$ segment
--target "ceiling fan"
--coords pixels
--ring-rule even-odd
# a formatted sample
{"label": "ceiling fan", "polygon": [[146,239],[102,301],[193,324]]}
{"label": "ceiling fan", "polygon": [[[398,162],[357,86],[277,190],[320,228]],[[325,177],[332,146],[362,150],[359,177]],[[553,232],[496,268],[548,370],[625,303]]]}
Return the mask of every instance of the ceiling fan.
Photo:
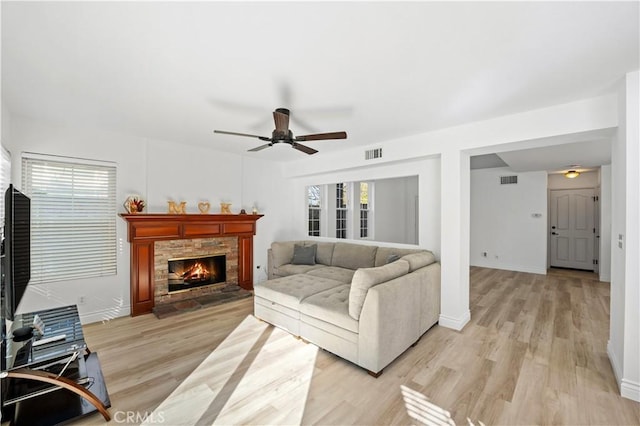
{"label": "ceiling fan", "polygon": [[294,137],[289,127],[290,110],[284,108],[277,108],[273,113],[275,124],[275,128],[272,133],[271,137],[262,136],[243,133],[215,130],[214,133],[251,137],[257,138],[268,143],[249,150],[249,152],[255,152],[272,146],[278,143],[285,143],[290,144],[293,148],[310,155],[318,152],[318,151],[305,145],[300,144],[299,142],[321,140],[346,139],[347,135],[345,131],[340,132],[320,133]]}

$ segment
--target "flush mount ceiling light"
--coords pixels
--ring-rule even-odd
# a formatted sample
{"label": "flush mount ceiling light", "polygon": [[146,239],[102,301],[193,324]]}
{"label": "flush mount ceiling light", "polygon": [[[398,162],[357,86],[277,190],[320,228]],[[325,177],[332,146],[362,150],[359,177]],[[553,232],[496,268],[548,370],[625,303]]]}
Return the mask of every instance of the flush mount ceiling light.
{"label": "flush mount ceiling light", "polygon": [[578,177],[580,174],[578,171],[574,170],[570,170],[565,173],[564,174],[565,177],[571,179]]}

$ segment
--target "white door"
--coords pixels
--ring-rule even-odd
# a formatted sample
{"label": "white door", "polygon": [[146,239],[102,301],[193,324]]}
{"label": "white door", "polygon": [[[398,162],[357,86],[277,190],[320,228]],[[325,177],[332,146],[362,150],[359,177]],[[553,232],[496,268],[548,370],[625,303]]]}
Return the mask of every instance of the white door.
{"label": "white door", "polygon": [[572,189],[568,190],[551,190],[550,223],[550,249],[551,255],[550,266],[587,270],[594,270],[594,245],[595,229],[594,220],[595,206],[594,189]]}

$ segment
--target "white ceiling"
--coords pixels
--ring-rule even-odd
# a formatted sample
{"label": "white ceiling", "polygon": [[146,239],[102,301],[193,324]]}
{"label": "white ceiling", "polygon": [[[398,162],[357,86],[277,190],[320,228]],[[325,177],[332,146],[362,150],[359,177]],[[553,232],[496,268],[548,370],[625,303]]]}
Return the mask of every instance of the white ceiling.
{"label": "white ceiling", "polygon": [[498,156],[513,170],[517,172],[546,171],[554,173],[565,172],[569,170],[576,170],[582,172],[593,170],[602,165],[611,163],[611,146],[610,139],[598,139],[581,142],[561,144],[546,147],[499,153]]}
{"label": "white ceiling", "polygon": [[[323,152],[372,143],[436,129],[595,96],[610,91],[617,80],[639,66],[639,2],[321,2],[134,2],[2,2],[2,100],[10,113],[58,123],[100,128],[155,139],[197,144],[239,153],[263,143],[255,139],[212,134],[214,129],[269,135],[274,126],[270,114],[278,106],[291,108],[293,134],[346,130],[350,137],[345,141],[320,141],[308,143]],[[273,149],[247,155],[286,160],[305,155],[290,149]]]}

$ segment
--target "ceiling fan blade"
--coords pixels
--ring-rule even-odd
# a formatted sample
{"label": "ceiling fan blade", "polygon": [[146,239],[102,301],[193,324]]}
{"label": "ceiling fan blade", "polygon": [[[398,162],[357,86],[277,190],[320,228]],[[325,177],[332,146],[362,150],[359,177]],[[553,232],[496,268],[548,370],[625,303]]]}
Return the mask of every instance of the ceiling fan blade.
{"label": "ceiling fan blade", "polygon": [[214,130],[214,133],[232,135],[238,136],[253,137],[258,138],[262,140],[270,140],[270,138],[262,136],[249,134],[243,133],[224,131],[218,130]]}
{"label": "ceiling fan blade", "polygon": [[248,152],[255,152],[260,151],[273,145],[271,144],[273,143],[268,143],[270,144],[265,144],[252,149],[248,150]]}
{"label": "ceiling fan blade", "polygon": [[293,148],[303,152],[310,155],[317,153],[318,151],[314,149],[304,145],[297,143],[293,142],[292,145]]}
{"label": "ceiling fan blade", "polygon": [[297,141],[307,141],[320,140],[343,139],[347,138],[346,132],[332,132],[330,133],[324,133],[298,136],[294,139]]}
{"label": "ceiling fan blade", "polygon": [[277,108],[273,113],[275,124],[275,131],[279,133],[288,134],[289,130],[289,110],[282,108]]}

